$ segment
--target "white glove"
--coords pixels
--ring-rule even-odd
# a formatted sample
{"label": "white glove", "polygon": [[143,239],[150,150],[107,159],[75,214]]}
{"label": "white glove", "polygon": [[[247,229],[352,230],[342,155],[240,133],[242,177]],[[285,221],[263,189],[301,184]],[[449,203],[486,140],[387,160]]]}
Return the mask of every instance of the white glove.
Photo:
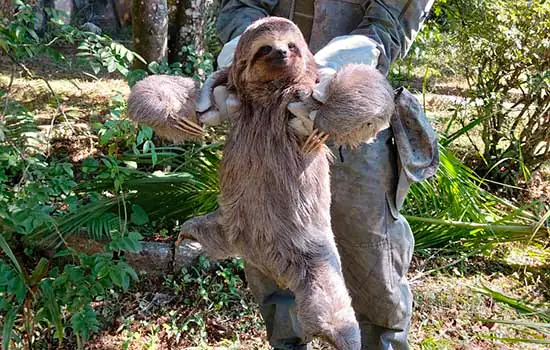
{"label": "white glove", "polygon": [[373,66],[377,65],[380,52],[375,42],[371,39],[363,35],[346,35],[334,38],[322,49],[314,56],[317,64],[319,65],[320,81],[313,91],[313,97],[322,103],[326,102],[328,85],[337,71],[344,66],[348,64],[364,64]]}
{"label": "white glove", "polygon": [[[209,76],[202,87],[197,101],[196,108],[200,122],[207,125],[213,126],[221,124],[225,120],[240,107],[240,102],[235,94],[229,92],[225,85],[219,85],[213,88],[213,86],[220,71],[217,71]],[[218,65],[220,69],[228,68],[232,63],[234,55],[240,36],[238,36],[225,44],[217,58]],[[213,100],[214,105],[211,104]]]}
{"label": "white glove", "polygon": [[[328,87],[331,80],[339,69],[348,64],[365,64],[373,66],[377,65],[380,52],[375,42],[371,39],[363,35],[344,35],[333,39],[322,49],[315,54],[315,60],[319,67],[319,83],[313,88],[312,97],[323,104],[328,100]],[[298,102],[288,104],[288,110],[297,117],[313,120],[315,116],[315,111],[311,111],[305,103]]]}
{"label": "white glove", "polygon": [[222,69],[227,68],[232,64],[237,45],[241,36],[239,35],[228,42],[224,45],[217,59],[218,66]]}

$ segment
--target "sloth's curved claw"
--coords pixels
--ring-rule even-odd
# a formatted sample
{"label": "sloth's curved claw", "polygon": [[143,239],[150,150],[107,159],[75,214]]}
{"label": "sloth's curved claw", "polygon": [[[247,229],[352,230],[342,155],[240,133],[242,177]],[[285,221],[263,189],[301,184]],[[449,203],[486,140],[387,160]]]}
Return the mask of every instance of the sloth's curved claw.
{"label": "sloth's curved claw", "polygon": [[196,241],[196,239],[190,234],[188,232],[180,231],[180,232],[176,240],[175,245],[177,247],[181,246],[184,240],[189,240]]}
{"label": "sloth's curved claw", "polygon": [[196,137],[202,137],[203,135],[203,131],[201,126],[197,124],[186,118],[177,118],[179,119],[175,119],[175,122],[174,127],[179,130],[187,134],[189,134]]}
{"label": "sloth's curved claw", "polygon": [[308,154],[322,147],[329,136],[329,134],[318,130],[319,129],[314,129],[312,133],[310,134],[305,142],[302,146],[301,148],[303,153]]}

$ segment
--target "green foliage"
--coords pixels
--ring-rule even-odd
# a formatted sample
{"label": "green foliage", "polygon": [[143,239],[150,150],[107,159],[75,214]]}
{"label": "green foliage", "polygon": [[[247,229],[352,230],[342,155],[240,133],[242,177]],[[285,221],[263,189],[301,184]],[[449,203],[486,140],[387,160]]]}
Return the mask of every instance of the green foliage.
{"label": "green foliage", "polygon": [[20,105],[11,101],[7,106],[4,119],[0,123],[0,132],[3,136],[0,143],[0,217],[5,234],[11,234],[16,232],[20,234],[28,234],[46,222],[50,220],[50,215],[55,208],[53,202],[60,200],[70,194],[71,189],[75,187],[74,176],[71,164],[66,162],[48,163],[43,149],[39,148],[41,142],[32,116]]}
{"label": "green foliage", "polygon": [[[8,104],[5,116],[0,124],[2,135],[0,142],[0,215],[2,230],[0,246],[5,257],[0,259],[0,311],[5,315],[3,333],[4,348],[10,347],[10,339],[25,339],[30,347],[34,337],[25,337],[24,334],[31,334],[34,328],[40,328],[45,335],[52,332],[60,344],[66,335],[66,329],[71,328],[81,347],[92,331],[97,330],[97,321],[89,303],[114,288],[128,289],[131,280],[137,280],[137,276],[131,267],[123,261],[112,260],[112,252],[135,252],[140,250],[139,240],[143,237],[138,233],[122,231],[118,228],[109,229],[113,240],[105,247],[105,253],[90,255],[61,250],[53,257],[41,258],[35,263],[36,246],[28,237],[45,224],[55,224],[51,216],[68,214],[77,210],[87,198],[80,197],[74,192],[77,186],[72,164],[49,159],[36,145],[39,140],[32,116],[20,105],[12,101]],[[125,173],[106,166],[104,172],[113,186],[122,185]],[[146,214],[135,205],[132,213],[138,225],[146,222]],[[62,269],[55,266],[60,257],[70,256],[78,262],[64,265]],[[88,174],[100,168],[99,164],[89,161],[83,167]],[[65,211],[58,208],[67,207]]]}
{"label": "green foliage", "polygon": [[126,48],[125,46],[113,41],[110,37],[98,35],[90,32],[86,32],[80,37],[83,37],[78,47],[78,51],[77,56],[87,61],[95,74],[97,74],[103,69],[110,73],[117,72],[125,77],[130,73],[129,68],[134,60],[134,58],[146,64],[144,59],[136,53]]}
{"label": "green foliage", "polygon": [[[186,300],[185,303],[192,303],[196,306],[206,311],[214,312],[222,309],[241,304],[241,289],[244,284],[243,277],[244,261],[241,259],[228,260],[224,262],[212,262],[203,256],[201,256],[196,264],[191,267],[182,269],[181,280],[167,281],[167,283],[172,283],[176,295],[183,293],[188,289],[196,289],[196,293],[183,295],[186,296],[196,295],[200,297],[195,300]],[[214,269],[215,273],[210,272]]]}
{"label": "green foliage", "polygon": [[14,61],[14,63],[38,56],[40,54],[46,54],[55,60],[66,62],[66,57],[54,46],[60,42],[63,42],[71,44],[86,35],[69,25],[65,25],[63,21],[65,13],[48,7],[43,8],[42,11],[37,11],[35,7],[23,1],[16,0],[13,5],[15,9],[15,15],[12,19],[4,18],[0,19],[0,50]]}
{"label": "green foliage", "polygon": [[478,102],[474,110],[473,119],[482,120],[482,136],[484,143],[483,158],[489,171],[495,169],[505,174],[500,176],[505,183],[515,183],[515,179],[521,177],[528,180],[530,172],[536,169],[544,162],[550,159],[550,145],[547,140],[550,133],[550,68],[548,30],[550,26],[550,4],[543,1],[491,2],[477,4],[482,8],[474,14],[484,11],[482,27],[479,22],[480,16],[473,16],[466,19],[457,34],[463,36],[463,40],[459,41],[459,49],[471,53],[462,57],[464,61],[457,62],[468,80],[472,99]]}
{"label": "green foliage", "polygon": [[549,50],[550,4],[546,1],[514,1],[461,0],[457,1],[440,1],[434,6],[433,17],[415,45],[409,66],[420,53],[430,59],[431,72],[441,70],[457,74],[467,82],[466,99],[464,103],[456,106],[456,111],[447,126],[448,133],[444,134],[443,145],[449,145],[461,136],[470,142],[475,152],[471,160],[478,174],[509,185],[517,185],[519,180],[528,180],[532,172],[538,169],[550,159],[550,66]]}
{"label": "green foliage", "polygon": [[192,44],[188,46],[184,46],[181,53],[184,63],[182,67],[184,75],[192,77],[198,80],[203,80],[213,71],[214,63],[214,56],[209,52],[205,52],[200,55]]}
{"label": "green foliage", "polygon": [[[121,150],[134,149],[138,154],[136,139],[143,143],[150,142],[152,131],[140,131],[132,124],[120,117],[126,107],[122,98],[114,99],[108,121],[97,126],[100,144],[108,150],[108,155],[100,159],[89,159],[79,166],[51,154],[50,139],[37,128],[32,114],[10,96],[11,83],[7,90],[1,90],[2,104],[2,117],[0,121],[0,226],[2,233],[0,237],[0,313],[2,317],[2,345],[4,349],[16,347],[32,348],[41,346],[40,342],[49,339],[60,344],[69,336],[76,338],[78,348],[82,348],[89,336],[98,329],[98,320],[91,305],[93,301],[116,289],[128,289],[131,282],[138,279],[134,270],[123,260],[112,258],[124,252],[139,252],[142,235],[134,229],[148,222],[146,213],[137,205],[126,207],[124,198],[116,195],[121,191],[127,173],[126,168],[116,157]],[[65,242],[55,250],[46,253],[43,246],[32,239],[35,232],[46,225],[53,227],[56,237],[61,237],[54,218],[61,217],[77,212],[86,204],[101,202],[106,197],[101,193],[77,193],[77,182],[93,181],[96,176],[109,185],[124,208],[119,211],[122,217],[131,217],[131,224],[124,223],[118,226],[102,224],[100,229],[92,219],[84,226],[97,234],[108,226],[110,240],[105,246],[103,252],[87,255],[65,247]],[[17,2],[17,11],[11,23],[3,19],[0,23],[0,50],[12,59],[14,65],[23,68],[27,75],[32,75],[21,62],[46,53],[56,61],[68,63],[53,43],[94,38],[56,20],[56,12],[47,8],[48,27],[45,32],[37,35],[35,29],[40,19],[30,5]],[[130,54],[118,44],[110,43],[109,48],[114,54],[110,57],[108,51],[100,51],[96,56],[102,59],[107,69],[111,71],[113,59],[122,62],[117,68],[122,74]],[[39,338],[34,337],[35,332],[42,334]]]}
{"label": "green foliage", "polygon": [[[112,198],[103,198],[81,207],[78,211],[59,217],[55,223],[34,232],[31,236],[31,240],[40,240],[52,245],[63,243],[57,232],[63,232],[64,237],[75,233],[87,226],[90,234],[95,238],[110,237],[117,228],[126,225],[128,215],[135,225],[152,223],[172,226],[190,217],[207,213],[216,209],[219,190],[217,168],[221,156],[220,145],[212,145],[201,147],[190,144],[184,147],[160,147],[156,149],[158,159],[157,166],[174,169],[170,171],[161,171],[151,172],[119,166],[117,161],[113,160],[106,163],[111,172],[103,172],[94,177],[95,183],[87,182],[75,190],[83,195],[113,191],[113,180],[119,191],[119,196]],[[140,167],[152,165],[152,157],[144,152],[139,154],[127,153],[121,156],[121,162],[132,163]],[[118,212],[122,202],[132,205],[132,213]]]}
{"label": "green foliage", "polygon": [[[149,74],[165,74],[191,77],[197,80],[203,80],[213,71],[214,63],[214,59],[212,54],[208,52],[199,54],[193,45],[184,46],[181,52],[182,62],[168,62],[166,58],[160,62],[147,62],[138,54],[128,49],[119,43],[115,42],[108,36],[102,36],[92,33],[81,33],[77,32],[80,39],[77,56],[90,65],[94,74],[98,74],[101,70],[105,70],[109,73],[116,72],[120,74],[127,80],[130,87]],[[137,68],[132,68],[132,64],[135,58],[147,66],[147,71]]]}
{"label": "green foliage", "polygon": [[[61,344],[67,337],[74,339],[81,349],[90,335],[98,330],[100,324],[91,303],[116,289],[126,290],[138,277],[132,268],[119,258],[124,252],[140,252],[143,231],[150,232],[155,227],[173,226],[180,220],[201,210],[209,211],[215,207],[216,180],[214,163],[219,159],[215,146],[197,150],[193,145],[179,148],[157,147],[151,127],[138,127],[125,118],[126,100],[120,95],[112,98],[107,118],[94,123],[93,130],[105,155],[86,159],[78,166],[51,155],[49,142],[35,125],[34,116],[9,97],[9,89],[0,93],[3,98],[3,116],[0,122],[0,222],[1,229],[0,246],[6,259],[0,259],[0,304],[3,328],[3,347],[32,347],[47,339]],[[69,64],[52,43],[59,42],[78,42],[78,57],[88,61],[94,75],[102,70],[123,75],[131,85],[148,74],[186,74],[200,78],[194,71],[200,68],[203,75],[211,70],[212,61],[185,51],[191,59],[185,64],[149,63],[147,72],[129,69],[132,61],[141,57],[107,37],[81,31],[54,21],[54,13],[47,13],[51,24],[41,37],[34,30],[38,17],[29,5],[20,4],[12,22],[3,21],[0,30],[0,47],[12,60],[14,64],[26,69],[22,62],[45,52],[59,62]],[[67,248],[64,237],[82,231],[97,239],[107,239],[102,252],[88,255]],[[170,215],[160,215],[168,207],[179,209]],[[50,246],[55,250],[45,255],[43,250]],[[44,335],[37,339],[30,335],[36,332]],[[160,173],[150,173],[155,167],[161,169]],[[172,166],[176,172],[166,171]],[[169,204],[158,199],[169,199]],[[51,233],[44,240],[44,233]]]}
{"label": "green foliage", "polygon": [[250,298],[246,298],[241,294],[245,291],[244,270],[244,261],[240,259],[231,259],[222,261],[212,262],[201,256],[196,264],[191,267],[182,269],[181,273],[176,276],[167,276],[164,284],[181,300],[181,304],[185,305],[185,310],[194,310],[180,316],[179,320],[168,325],[164,325],[165,329],[175,337],[182,337],[195,346],[203,346],[207,344],[207,324],[211,323],[212,314],[221,315],[225,324],[235,324],[236,329],[232,341],[238,341],[241,332],[251,327],[259,327],[258,323],[250,325],[249,322],[258,319],[257,308],[249,303]]}
{"label": "green foliage", "polygon": [[550,344],[550,304],[534,304],[524,300],[508,296],[502,293],[487,287],[483,286],[472,289],[476,292],[485,295],[502,304],[507,305],[515,309],[522,317],[515,320],[499,320],[497,319],[483,320],[485,322],[492,322],[506,325],[520,331],[522,338],[510,338],[496,337],[494,338],[506,342],[517,343]]}
{"label": "green foliage", "polygon": [[537,213],[536,201],[521,208],[487,191],[485,181],[463,164],[444,148],[440,146],[440,166],[436,177],[430,180],[414,184],[407,197],[404,210],[415,235],[416,249],[421,250],[428,248],[445,248],[453,251],[470,250],[476,251],[489,247],[494,243],[510,241],[525,241],[545,237],[546,233],[543,224],[549,219],[542,213]]}
{"label": "green foliage", "polygon": [[0,47],[3,52],[16,58],[29,57],[33,57],[43,48],[41,44],[42,41],[35,30],[41,19],[37,17],[35,12],[31,6],[21,1],[15,1],[14,5],[18,14],[12,20],[5,18],[1,18],[0,35]]}
{"label": "green foliage", "polygon": [[[6,315],[21,314],[23,319],[10,319],[4,325],[4,334],[12,334],[11,338],[23,339],[23,334],[30,334],[33,328],[40,328],[45,336],[53,331],[54,336],[60,344],[63,340],[69,327],[76,338],[84,341],[89,338],[90,333],[97,330],[98,323],[95,312],[91,309],[90,304],[98,296],[106,294],[110,290],[117,287],[127,290],[131,279],[137,280],[137,276],[131,267],[122,261],[114,261],[110,254],[104,253],[89,255],[74,252],[70,250],[61,250],[50,260],[42,257],[33,270],[28,274],[0,260],[0,311]],[[71,257],[77,262],[65,264],[62,269],[53,265],[57,259],[63,257]],[[4,338],[5,344],[9,344],[10,337]],[[27,338],[30,346],[31,340]]]}

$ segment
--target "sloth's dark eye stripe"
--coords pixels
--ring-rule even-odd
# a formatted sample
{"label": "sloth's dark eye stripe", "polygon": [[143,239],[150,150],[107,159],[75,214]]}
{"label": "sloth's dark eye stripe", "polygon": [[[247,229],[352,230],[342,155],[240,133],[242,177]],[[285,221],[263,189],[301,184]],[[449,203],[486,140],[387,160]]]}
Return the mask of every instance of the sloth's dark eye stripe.
{"label": "sloth's dark eye stripe", "polygon": [[269,54],[271,52],[272,48],[271,46],[267,45],[261,47],[260,48],[257,52],[257,55],[263,56]]}
{"label": "sloth's dark eye stripe", "polygon": [[268,45],[263,45],[265,46],[260,47],[253,57],[251,61],[251,64],[254,64],[255,61],[260,58],[270,53],[272,49],[272,47]]}

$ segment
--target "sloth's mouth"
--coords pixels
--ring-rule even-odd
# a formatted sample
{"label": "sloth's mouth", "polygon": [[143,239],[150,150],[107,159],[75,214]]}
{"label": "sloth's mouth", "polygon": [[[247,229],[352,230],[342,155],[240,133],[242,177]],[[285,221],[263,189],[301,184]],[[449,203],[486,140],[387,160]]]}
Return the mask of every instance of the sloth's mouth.
{"label": "sloth's mouth", "polygon": [[288,57],[282,57],[278,58],[274,58],[270,59],[270,64],[277,67],[285,67],[289,65],[290,63],[290,58]]}

